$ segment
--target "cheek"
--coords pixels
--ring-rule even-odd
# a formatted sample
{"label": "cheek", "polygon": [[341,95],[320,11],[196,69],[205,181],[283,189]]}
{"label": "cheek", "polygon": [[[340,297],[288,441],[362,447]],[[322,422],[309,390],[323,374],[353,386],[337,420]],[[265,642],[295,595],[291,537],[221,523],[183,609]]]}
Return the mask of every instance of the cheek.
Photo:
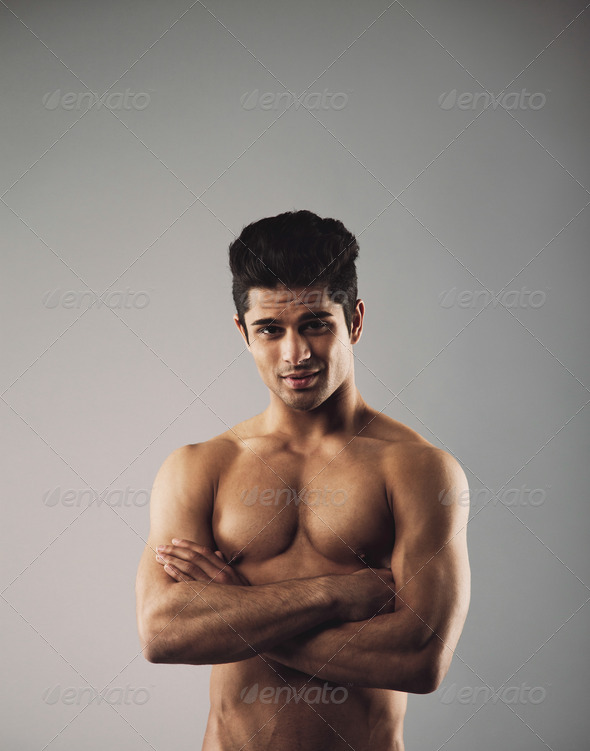
{"label": "cheek", "polygon": [[331,358],[333,375],[336,380],[339,380],[347,374],[350,368],[351,358],[351,353],[339,342],[337,343],[338,349],[336,349],[331,354]]}
{"label": "cheek", "polygon": [[271,356],[269,352],[259,350],[256,353],[255,358],[255,363],[259,373],[262,376],[264,376],[271,373],[273,368],[273,361]]}
{"label": "cheek", "polygon": [[262,374],[266,372],[268,368],[265,358],[259,357],[258,357],[255,362],[258,370],[260,374]]}
{"label": "cheek", "polygon": [[344,364],[347,363],[350,357],[350,350],[346,346],[346,341],[342,337],[339,339],[333,339],[329,351],[329,356],[331,361]]}

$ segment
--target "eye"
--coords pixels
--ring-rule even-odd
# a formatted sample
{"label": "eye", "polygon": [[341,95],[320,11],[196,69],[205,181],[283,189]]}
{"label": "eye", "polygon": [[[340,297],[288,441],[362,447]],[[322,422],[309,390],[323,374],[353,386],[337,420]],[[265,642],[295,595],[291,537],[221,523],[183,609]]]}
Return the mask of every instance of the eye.
{"label": "eye", "polygon": [[[310,328],[310,326],[313,330],[320,331],[329,328],[328,323],[319,319],[315,319],[304,324],[304,328]],[[271,324],[258,330],[256,334],[261,335],[274,336],[280,329],[280,327]]]}

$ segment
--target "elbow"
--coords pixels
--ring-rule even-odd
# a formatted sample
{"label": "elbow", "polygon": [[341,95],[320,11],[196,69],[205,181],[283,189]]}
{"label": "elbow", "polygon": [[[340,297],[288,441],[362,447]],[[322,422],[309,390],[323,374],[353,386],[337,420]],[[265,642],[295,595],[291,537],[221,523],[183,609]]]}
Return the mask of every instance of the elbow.
{"label": "elbow", "polygon": [[[189,659],[185,657],[181,645],[177,644],[173,633],[165,633],[165,631],[154,630],[147,632],[146,636],[140,639],[143,657],[150,663],[173,664],[189,663]],[[191,651],[190,664],[203,664],[198,658],[194,649]]]}
{"label": "elbow", "polygon": [[207,664],[206,659],[202,659],[193,646],[190,650],[190,656],[187,650],[177,639],[170,626],[164,629],[148,631],[145,637],[141,639],[142,653],[146,660],[151,663],[168,664]]}
{"label": "elbow", "polygon": [[152,628],[147,624],[140,624],[138,629],[141,647],[141,653],[146,660],[151,663],[162,663],[167,661],[167,655],[169,658],[169,644],[165,644],[161,634]]}
{"label": "elbow", "polygon": [[150,642],[146,643],[142,643],[142,653],[144,657],[148,662],[153,663],[160,663],[165,662],[161,653],[158,649],[153,647]]}
{"label": "elbow", "polygon": [[[238,645],[229,643],[220,629],[210,628],[206,620],[200,617],[191,617],[190,624],[178,613],[172,615],[160,607],[153,606],[138,609],[137,623],[142,656],[150,663],[205,665],[230,662],[245,659]],[[247,657],[255,656],[256,651],[249,649]]]}
{"label": "elbow", "polygon": [[439,688],[448,670],[450,660],[444,661],[440,649],[437,653],[431,646],[408,656],[403,680],[400,680],[399,663],[390,669],[379,687],[408,693],[423,694],[433,693]]}
{"label": "elbow", "polygon": [[138,618],[138,631],[142,655],[149,663],[170,663],[179,662],[176,658],[177,649],[176,638],[173,627],[174,623],[168,622],[164,623],[161,619],[157,618],[153,615],[145,614]]}
{"label": "elbow", "polygon": [[142,656],[150,663],[163,662],[163,652],[164,644],[160,630],[157,625],[157,617],[156,603],[153,598],[148,598],[136,582],[136,622]]}
{"label": "elbow", "polygon": [[413,693],[426,694],[435,692],[441,685],[448,671],[453,654],[445,645],[437,645],[431,644],[429,648],[425,649],[423,653],[420,657],[420,666],[416,673],[416,679]]}
{"label": "elbow", "polygon": [[436,665],[432,665],[424,670],[416,676],[416,680],[413,686],[412,693],[421,694],[427,694],[435,692],[441,684],[446,672],[441,671]]}
{"label": "elbow", "polygon": [[167,663],[174,662],[169,644],[164,643],[160,635],[153,633],[141,639],[142,654],[147,661],[151,663]]}
{"label": "elbow", "polygon": [[182,639],[178,629],[174,628],[174,624],[167,618],[166,623],[154,622],[139,629],[141,648],[144,657],[149,663],[170,664],[181,664],[202,665],[213,664],[206,641],[193,635],[190,644]]}

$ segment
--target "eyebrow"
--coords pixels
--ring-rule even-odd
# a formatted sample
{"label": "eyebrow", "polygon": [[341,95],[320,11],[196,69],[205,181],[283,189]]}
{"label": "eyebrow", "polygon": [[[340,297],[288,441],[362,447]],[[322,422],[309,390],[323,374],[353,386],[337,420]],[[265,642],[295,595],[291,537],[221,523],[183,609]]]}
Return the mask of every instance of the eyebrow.
{"label": "eyebrow", "polygon": [[[327,311],[322,310],[315,312],[307,312],[303,314],[299,317],[298,322],[302,322],[307,320],[311,320],[316,318],[333,317],[333,314]],[[258,319],[250,324],[251,326],[266,325],[273,324],[279,319],[275,318],[261,318],[263,319]]]}

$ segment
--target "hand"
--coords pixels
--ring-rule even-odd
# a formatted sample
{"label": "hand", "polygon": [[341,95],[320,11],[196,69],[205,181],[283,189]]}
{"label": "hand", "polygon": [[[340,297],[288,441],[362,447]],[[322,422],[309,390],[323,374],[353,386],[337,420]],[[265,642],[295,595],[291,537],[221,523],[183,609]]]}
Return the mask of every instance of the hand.
{"label": "hand", "polygon": [[395,612],[395,585],[391,570],[387,568],[376,569],[364,568],[343,577],[344,595],[342,616],[344,620],[357,621],[369,619],[374,616]]}
{"label": "hand", "polygon": [[216,551],[188,540],[174,538],[172,544],[157,548],[156,561],[164,566],[166,573],[176,580],[184,582],[195,581],[210,583],[241,585],[250,585],[249,581],[241,574],[231,567],[220,550]]}

